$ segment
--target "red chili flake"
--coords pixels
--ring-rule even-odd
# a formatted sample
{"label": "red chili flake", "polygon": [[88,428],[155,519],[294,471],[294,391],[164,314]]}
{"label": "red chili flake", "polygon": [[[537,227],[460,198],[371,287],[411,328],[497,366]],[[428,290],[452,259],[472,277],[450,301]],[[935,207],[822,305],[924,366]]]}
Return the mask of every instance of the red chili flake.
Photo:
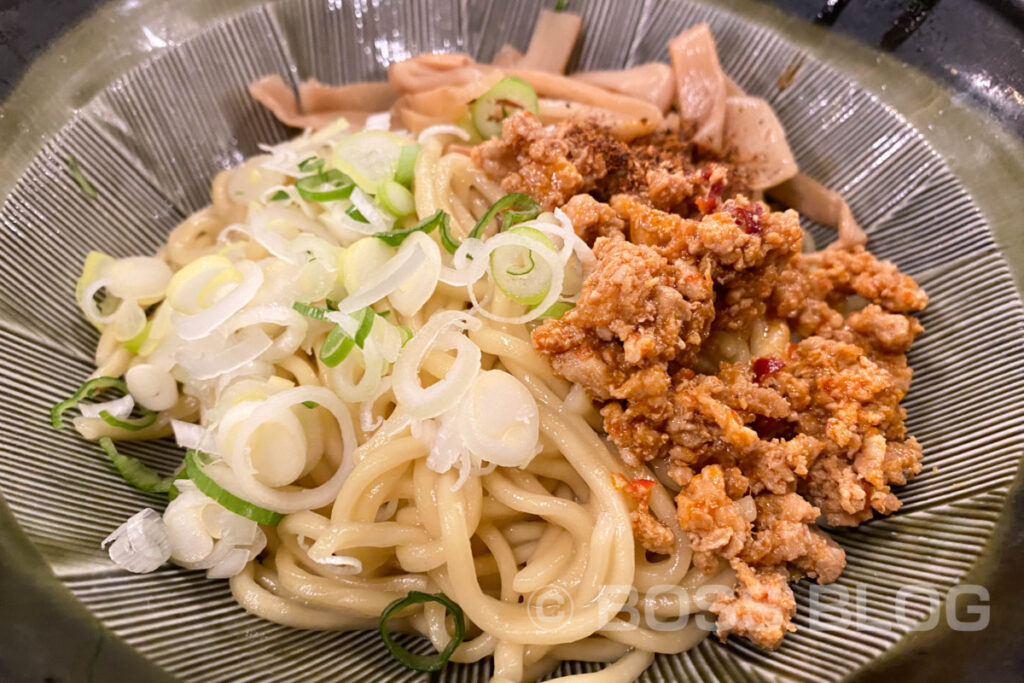
{"label": "red chili flake", "polygon": [[713,183],[709,189],[708,196],[712,198],[716,198],[720,196],[724,190],[724,184],[722,181],[718,181]]}
{"label": "red chili flake", "polygon": [[759,234],[761,230],[759,217],[754,213],[744,208],[736,206],[730,206],[728,210],[733,215],[736,222],[747,234]]}
{"label": "red chili flake", "polygon": [[702,197],[695,200],[695,204],[702,215],[706,215],[715,211],[718,205],[718,199],[711,197],[706,198]]}
{"label": "red chili flake", "polygon": [[623,475],[619,473],[612,473],[612,482],[614,486],[625,494],[632,500],[640,504],[645,504],[649,499],[652,490],[656,482],[648,479],[635,479],[630,481]]}
{"label": "red chili flake", "polygon": [[783,361],[771,358],[760,357],[754,360],[752,364],[752,370],[754,374],[754,378],[757,383],[762,383],[763,379],[782,369],[786,365]]}

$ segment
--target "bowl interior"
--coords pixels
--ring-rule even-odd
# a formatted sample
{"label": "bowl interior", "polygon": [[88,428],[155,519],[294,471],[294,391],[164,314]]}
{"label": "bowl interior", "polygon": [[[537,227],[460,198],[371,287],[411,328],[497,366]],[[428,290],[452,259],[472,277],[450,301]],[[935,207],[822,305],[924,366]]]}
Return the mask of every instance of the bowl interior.
{"label": "bowl interior", "polygon": [[[234,603],[225,582],[206,581],[202,573],[166,567],[151,575],[129,575],[112,567],[98,544],[110,531],[141,507],[161,505],[160,499],[132,490],[112,472],[102,452],[70,432],[54,432],[46,421],[49,406],[71,393],[89,372],[97,334],[81,317],[71,296],[81,263],[91,248],[121,256],[153,253],[173,226],[208,202],[209,179],[257,151],[257,143],[282,141],[289,133],[247,96],[246,83],[271,72],[296,82],[311,76],[330,83],[383,78],[387,64],[424,51],[466,51],[486,61],[503,41],[525,47],[542,2],[284,0],[252,7],[160,49],[153,58],[111,82],[42,147],[0,210],[0,359],[5,367],[0,416],[0,489],[19,523],[66,586],[114,632],[168,672],[189,680],[245,680],[297,674],[309,679],[410,680],[416,677],[394,665],[375,633],[326,633],[299,631],[255,619]],[[986,222],[961,183],[909,122],[846,77],[797,48],[782,36],[715,7],[689,0],[637,3],[593,0],[578,4],[586,23],[576,68],[611,68],[667,58],[666,41],[685,27],[706,20],[714,31],[724,69],[748,92],[767,98],[777,111],[802,170],[843,194],[869,233],[871,250],[917,278],[933,301],[921,318],[926,330],[909,355],[916,377],[906,402],[908,430],[925,446],[924,470],[900,495],[905,504],[897,514],[836,534],[850,562],[837,587],[863,595],[865,610],[879,621],[853,628],[808,617],[812,594],[806,581],[796,585],[799,628],[776,653],[766,653],[738,640],[722,645],[711,638],[682,656],[658,658],[643,680],[740,679],[785,676],[810,680],[841,679],[883,654],[937,607],[929,598],[911,599],[900,612],[892,607],[905,585],[923,586],[943,596],[981,556],[1014,477],[1024,442],[1024,314],[1012,277]],[[124,450],[167,470],[178,464],[182,453],[170,442]],[[93,201],[80,194],[64,169],[68,157],[76,158],[100,193]],[[487,680],[489,664],[449,669],[448,679]],[[802,63],[790,87],[779,90],[778,77],[800,58]],[[829,237],[824,226],[804,223],[821,244]],[[560,673],[584,672],[594,667],[568,662]]]}

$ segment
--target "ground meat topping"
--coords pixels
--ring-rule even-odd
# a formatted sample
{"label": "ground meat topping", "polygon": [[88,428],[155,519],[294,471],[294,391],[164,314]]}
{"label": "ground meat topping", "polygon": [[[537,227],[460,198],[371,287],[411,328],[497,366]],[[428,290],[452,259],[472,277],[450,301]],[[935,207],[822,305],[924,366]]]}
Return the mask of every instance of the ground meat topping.
{"label": "ground meat topping", "polygon": [[582,385],[599,398],[635,398],[664,392],[669,387],[668,364],[686,353],[695,353],[706,335],[713,315],[713,295],[710,277],[691,264],[679,261],[671,263],[646,246],[600,238],[595,245],[597,267],[586,280],[577,305],[560,319],[547,321],[533,332],[533,344],[549,358],[557,373]]}
{"label": "ground meat topping", "polygon": [[589,245],[593,245],[597,237],[619,238],[623,237],[625,225],[623,221],[609,205],[598,201],[588,194],[574,195],[562,208],[566,215],[572,223],[576,234]]}
{"label": "ground meat topping", "polygon": [[[746,185],[732,168],[663,133],[623,143],[596,124],[571,119],[546,129],[530,116],[519,115],[505,120],[503,137],[480,145],[473,158],[508,190],[528,193],[550,209],[561,206],[580,237],[595,248],[596,267],[585,280],[576,306],[559,320],[547,320],[532,332],[533,343],[560,376],[584,387],[599,403],[605,431],[624,462],[634,467],[658,460],[654,469],[675,482],[678,523],[693,549],[693,564],[706,574],[718,573],[727,561],[738,575],[738,589],[714,602],[720,636],[741,635],[764,647],[776,647],[791,626],[796,604],[787,581],[805,576],[824,584],[836,580],[845,565],[845,553],[816,523],[847,527],[900,508],[895,490],[921,471],[921,445],[905,431],[903,401],[912,377],[905,355],[923,326],[908,314],[925,308],[928,298],[912,279],[859,246],[803,254],[798,215],[744,196]],[[652,482],[622,479],[616,483],[631,502],[633,531],[642,548],[664,554],[680,541],[648,509]]]}
{"label": "ground meat topping", "polygon": [[731,633],[746,638],[763,648],[774,649],[780,645],[786,633],[797,630],[790,622],[796,611],[796,602],[789,584],[789,578],[786,573],[778,570],[755,571],[742,560],[735,559],[730,562],[736,573],[739,584],[735,594],[723,596],[714,602],[709,611],[718,615],[717,634],[724,641]]}
{"label": "ground meat topping", "polygon": [[505,192],[522,192],[536,199],[548,210],[564,205],[575,194],[586,191],[602,202],[622,192],[640,195],[657,208],[698,216],[732,195],[746,190],[746,185],[728,165],[706,157],[691,145],[668,133],[657,133],[625,142],[612,137],[607,127],[595,121],[570,119],[546,128],[530,113],[521,113],[504,119],[502,136],[484,142],[472,150],[473,161],[494,178],[500,179]]}
{"label": "ground meat topping", "polygon": [[667,555],[672,551],[675,541],[674,535],[670,529],[655,518],[649,507],[651,492],[657,482],[647,479],[637,479],[630,481],[620,474],[615,474],[612,482],[634,503],[634,508],[631,513],[631,520],[635,537],[645,550],[658,554]]}

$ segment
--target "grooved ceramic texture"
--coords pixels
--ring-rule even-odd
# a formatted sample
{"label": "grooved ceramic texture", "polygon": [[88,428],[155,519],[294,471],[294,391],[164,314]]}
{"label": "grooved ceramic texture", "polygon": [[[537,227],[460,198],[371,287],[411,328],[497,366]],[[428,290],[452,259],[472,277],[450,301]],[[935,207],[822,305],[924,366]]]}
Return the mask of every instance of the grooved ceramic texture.
{"label": "grooved ceramic texture", "polygon": [[[393,665],[375,634],[302,632],[258,620],[235,605],[225,584],[170,566],[146,576],[127,575],[111,567],[98,543],[118,523],[143,506],[160,506],[160,498],[136,492],[119,480],[98,448],[48,426],[46,411],[88,375],[96,333],[80,316],[71,296],[82,259],[92,247],[117,255],[152,253],[175,223],[207,202],[211,176],[257,150],[257,143],[282,141],[288,132],[247,97],[245,83],[257,76],[277,72],[293,83],[311,76],[330,83],[383,77],[387,64],[421,51],[468,51],[487,60],[504,41],[525,49],[540,2],[283,0],[212,25],[116,80],[44,147],[0,210],[0,359],[4,366],[0,418],[0,488],[19,521],[65,583],[104,623],[167,671],[192,681],[305,680],[400,681],[418,678]],[[707,20],[715,32],[724,69],[747,91],[770,99],[784,125],[802,170],[843,193],[871,236],[871,248],[917,278],[933,299],[921,319],[927,329],[910,354],[916,377],[907,401],[908,426],[925,447],[924,471],[900,494],[906,505],[896,514],[835,535],[847,550],[849,566],[836,586],[863,593],[866,613],[894,627],[824,630],[809,622],[810,585],[798,583],[798,629],[776,653],[765,653],[743,642],[707,640],[686,655],[658,658],[644,680],[838,680],[881,654],[933,610],[927,600],[911,600],[901,617],[891,607],[907,583],[947,591],[978,559],[995,523],[1024,448],[1024,311],[1004,262],[977,207],[918,133],[895,113],[821,62],[806,57],[789,88],[780,92],[775,80],[801,54],[783,38],[710,6],[685,0],[636,2],[589,0],[578,4],[585,16],[585,39],[574,60],[580,68],[611,68],[667,58],[666,40],[688,25]],[[170,442],[123,448],[168,471],[181,457]],[[67,156],[75,156],[100,193],[96,200],[83,198],[64,170]],[[444,681],[486,681],[490,665],[448,667]],[[820,242],[830,238],[823,226],[806,224]],[[561,673],[593,670],[570,662]]]}

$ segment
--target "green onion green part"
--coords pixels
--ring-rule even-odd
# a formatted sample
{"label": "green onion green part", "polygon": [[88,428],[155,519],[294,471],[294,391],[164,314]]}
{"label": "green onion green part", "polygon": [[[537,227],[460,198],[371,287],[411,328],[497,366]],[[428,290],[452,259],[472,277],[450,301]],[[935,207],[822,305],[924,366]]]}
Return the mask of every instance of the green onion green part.
{"label": "green onion green part", "polygon": [[411,188],[414,176],[415,163],[418,157],[420,150],[420,145],[416,144],[409,144],[402,147],[398,160],[395,176],[395,181],[408,188]]}
{"label": "green onion green part", "polygon": [[104,422],[113,427],[131,431],[139,431],[153,425],[158,417],[157,413],[146,409],[141,409],[142,415],[137,419],[129,421],[120,419],[112,415],[107,410],[101,410],[98,415]]}
{"label": "green onion green part", "polygon": [[337,169],[330,170],[301,178],[295,182],[295,186],[300,195],[308,201],[317,202],[325,202],[349,198],[356,184],[349,176]]}
{"label": "green onion green part", "polygon": [[299,162],[298,167],[299,171],[306,173],[311,173],[318,172],[323,168],[325,161],[324,159],[317,156],[311,156]]}
{"label": "green onion green part", "polygon": [[346,209],[345,213],[350,217],[359,222],[363,223],[367,223],[369,222],[357,208],[354,205]]}
{"label": "green onion green part", "polygon": [[115,467],[128,484],[139,490],[152,493],[168,493],[175,476],[163,477],[136,458],[120,454],[109,437],[101,437],[98,442],[100,446],[110,458]]}
{"label": "green onion green part", "polygon": [[528,82],[516,77],[504,77],[471,104],[471,111],[473,124],[482,137],[487,138],[501,137],[503,120],[521,111],[528,111],[537,116],[539,109],[539,101],[535,90]]}
{"label": "green onion green part", "polygon": [[68,167],[69,173],[78,186],[83,195],[94,200],[98,195],[97,190],[85,176],[81,169],[77,160],[74,156],[67,156],[66,161]]}
{"label": "green onion green part", "polygon": [[231,512],[261,524],[275,526],[284,518],[283,514],[261,507],[240,498],[229,492],[222,487],[203,471],[203,467],[209,464],[210,456],[200,451],[189,449],[186,455],[186,470],[188,478],[192,480],[200,491]]}
{"label": "green onion green part", "polygon": [[371,331],[376,315],[372,308],[368,306],[363,309],[361,321],[354,338],[354,342],[359,348],[363,348],[365,342]]}
{"label": "green onion green part", "polygon": [[351,351],[355,346],[355,341],[344,332],[340,326],[335,325],[328,334],[320,349],[319,356],[320,360],[328,367],[335,367],[345,360]]}
{"label": "green onion green part", "polygon": [[451,254],[455,254],[455,253],[461,244],[460,240],[453,237],[450,230],[450,221],[445,221],[440,227],[440,240],[443,247]]}
{"label": "green onion green part", "polygon": [[542,211],[541,205],[535,200],[527,195],[520,193],[511,193],[496,201],[480,219],[469,234],[469,237],[480,238],[487,229],[492,220],[499,217],[500,223],[499,231],[505,231],[519,223],[535,219]]}
{"label": "green onion green part", "polygon": [[173,478],[168,491],[168,500],[172,501],[180,494],[180,490],[175,486],[175,482],[185,479],[188,479],[185,463],[183,462],[180,469]]}
{"label": "green onion green part", "polygon": [[57,429],[63,429],[63,414],[68,410],[74,407],[85,398],[92,398],[103,389],[117,389],[126,395],[127,391],[126,383],[121,379],[112,377],[97,377],[87,381],[69,398],[55,405],[51,410],[50,414],[52,426]]}
{"label": "green onion green part", "polygon": [[[465,637],[466,626],[463,611],[456,603],[442,593],[430,594],[412,590],[405,598],[401,598],[389,604],[381,614],[379,624],[379,631],[382,639],[390,654],[402,665],[412,670],[427,673],[439,672],[443,668]],[[454,632],[448,644],[441,652],[431,655],[420,655],[410,652],[396,642],[387,627],[388,620],[411,605],[433,602],[443,605],[452,614],[454,623]]]}
{"label": "green onion green part", "polygon": [[435,213],[412,226],[403,230],[399,230],[375,233],[372,236],[380,239],[389,245],[397,247],[402,244],[407,237],[415,232],[420,232],[429,233],[440,226],[443,234],[447,231],[450,220],[449,214],[439,209]]}
{"label": "green onion green part", "polygon": [[322,321],[327,321],[326,315],[329,311],[328,309],[324,309],[301,302],[297,301],[293,303],[293,309],[304,316]]}
{"label": "green onion green part", "polygon": [[278,190],[275,194],[270,197],[270,201],[279,201],[284,200],[289,198],[289,194],[284,190]]}
{"label": "green onion green part", "polygon": [[554,11],[561,12],[566,10],[568,6],[568,0],[556,0],[554,8]]}
{"label": "green onion green part", "polygon": [[401,346],[404,347],[407,342],[413,338],[413,334],[412,330],[408,327],[404,325],[399,325],[398,328],[402,335],[402,339]]}
{"label": "green onion green part", "polygon": [[309,409],[313,409],[319,406],[319,403],[318,403],[314,401],[303,401],[302,404],[305,407]]}

